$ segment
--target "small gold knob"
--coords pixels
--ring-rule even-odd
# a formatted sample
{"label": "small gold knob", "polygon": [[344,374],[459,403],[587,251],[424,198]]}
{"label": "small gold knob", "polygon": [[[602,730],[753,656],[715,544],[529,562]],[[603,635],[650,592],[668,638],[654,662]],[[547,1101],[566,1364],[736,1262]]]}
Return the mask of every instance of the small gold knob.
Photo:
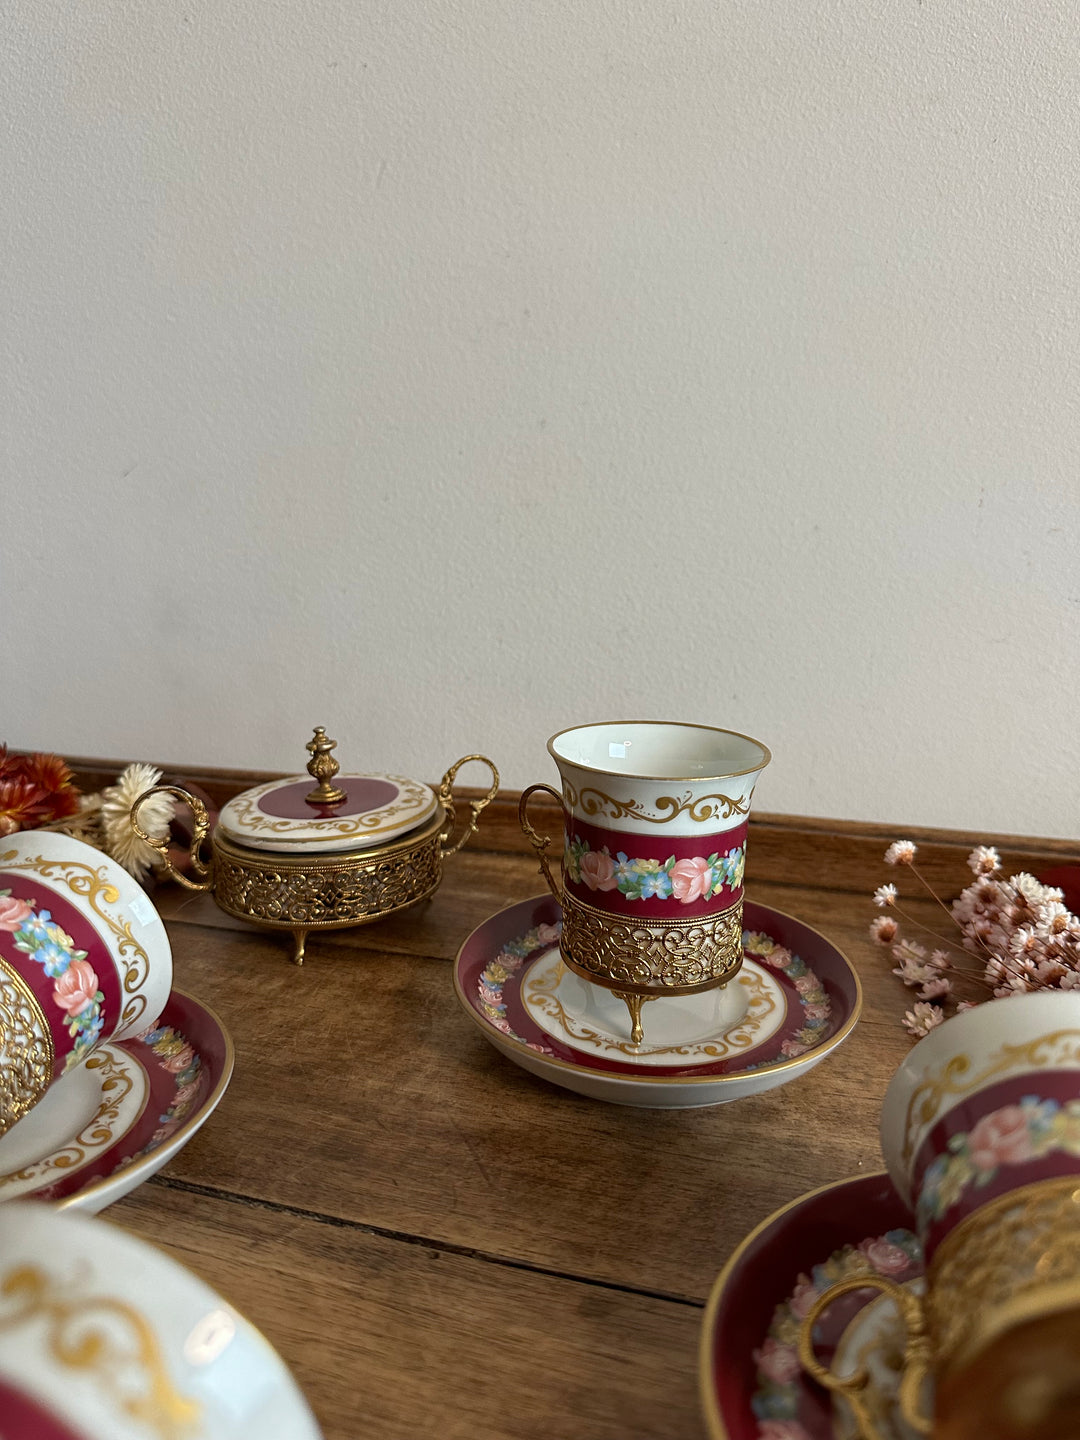
{"label": "small gold knob", "polygon": [[314,805],[336,805],[347,798],[346,791],[331,784],[333,777],[338,773],[340,766],[330,753],[336,746],[336,741],[328,738],[324,727],[320,726],[314,728],[314,738],[306,744],[306,749],[313,755],[306,768],[310,775],[319,782],[317,787],[305,797],[307,803]]}

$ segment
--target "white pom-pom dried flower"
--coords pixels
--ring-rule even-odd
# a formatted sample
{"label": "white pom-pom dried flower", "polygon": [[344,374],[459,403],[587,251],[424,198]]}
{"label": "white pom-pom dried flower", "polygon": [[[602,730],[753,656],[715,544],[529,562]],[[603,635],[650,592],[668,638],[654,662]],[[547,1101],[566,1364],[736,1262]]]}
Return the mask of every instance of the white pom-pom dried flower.
{"label": "white pom-pom dried flower", "polygon": [[881,886],[874,892],[873,899],[874,903],[880,908],[885,908],[894,906],[898,897],[898,892],[895,885],[890,884]]}
{"label": "white pom-pom dried flower", "polygon": [[885,853],[884,858],[886,864],[893,865],[909,865],[913,863],[917,847],[912,841],[895,841],[890,844]]}
{"label": "white pom-pom dried flower", "polygon": [[[103,791],[101,810],[106,852],[138,880],[142,880],[158,860],[158,853],[136,834],[131,824],[130,811],[135,799],[160,782],[162,772],[151,765],[138,763],[127,766],[115,785]],[[145,802],[139,811],[139,824],[147,833],[158,839],[166,838],[175,810],[175,803],[170,795],[158,794]]]}
{"label": "white pom-pom dried flower", "polygon": [[917,1002],[913,1008],[904,1015],[903,1020],[904,1025],[912,1035],[919,1037],[925,1036],[944,1020],[944,1012],[939,1007],[927,1002]]}
{"label": "white pom-pom dried flower", "polygon": [[925,982],[917,991],[920,1000],[927,1001],[941,998],[951,993],[952,986],[950,980],[943,976],[939,975]]}
{"label": "white pom-pom dried flower", "polygon": [[897,921],[891,916],[883,915],[874,918],[870,926],[871,937],[880,944],[889,945],[895,941],[899,929]]}
{"label": "white pom-pom dried flower", "polygon": [[968,858],[968,864],[975,876],[986,876],[995,873],[1001,866],[1000,856],[994,847],[978,846],[971,853]]}

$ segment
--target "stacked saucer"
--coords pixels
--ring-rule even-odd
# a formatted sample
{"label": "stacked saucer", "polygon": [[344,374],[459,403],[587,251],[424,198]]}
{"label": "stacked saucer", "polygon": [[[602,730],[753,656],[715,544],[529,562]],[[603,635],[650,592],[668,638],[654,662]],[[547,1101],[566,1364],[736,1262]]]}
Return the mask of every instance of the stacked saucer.
{"label": "stacked saucer", "polygon": [[164,926],[145,892],[124,870],[95,848],[62,833],[28,831],[0,840],[0,1202],[33,1197],[92,1212],[120,1198],[161,1168],[197,1131],[218,1104],[232,1075],[233,1046],[220,1020],[206,1005],[172,986],[172,953]]}

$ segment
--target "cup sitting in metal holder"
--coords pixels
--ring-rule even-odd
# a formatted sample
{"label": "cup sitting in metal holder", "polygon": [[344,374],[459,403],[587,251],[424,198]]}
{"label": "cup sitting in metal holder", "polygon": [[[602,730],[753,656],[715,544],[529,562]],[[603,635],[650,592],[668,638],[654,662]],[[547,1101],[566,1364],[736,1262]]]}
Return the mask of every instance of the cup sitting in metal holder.
{"label": "cup sitting in metal holder", "polygon": [[[563,909],[562,959],[578,975],[619,995],[629,1008],[633,1044],[642,1042],[642,1005],[648,1000],[724,987],[741,968],[743,879],[749,810],[756,780],[771,758],[766,746],[744,735],[711,727],[670,722],[616,722],[579,726],[557,733],[547,744],[562,779],[562,795],[544,783],[530,786],[522,793],[519,810],[521,826],[539,855],[542,873]],[[546,852],[551,838],[539,836],[527,819],[528,800],[540,790],[554,797],[564,811],[565,829],[561,885],[553,875]]]}
{"label": "cup sitting in metal holder", "polygon": [[896,1300],[907,1332],[904,1370],[898,1397],[902,1419],[916,1431],[952,1440],[1052,1440],[1080,1434],[1080,1073],[1080,994],[1054,991],[986,1003],[947,1021],[913,1048],[888,1087],[881,1122],[882,1147],[894,1185],[914,1208],[926,1263],[926,1298],[877,1277],[848,1279],[823,1292],[801,1323],[799,1357],[810,1376],[847,1399],[866,1440],[880,1440],[863,1366],[843,1378],[821,1363],[814,1350],[814,1326],[837,1299],[856,1290],[876,1289]]}

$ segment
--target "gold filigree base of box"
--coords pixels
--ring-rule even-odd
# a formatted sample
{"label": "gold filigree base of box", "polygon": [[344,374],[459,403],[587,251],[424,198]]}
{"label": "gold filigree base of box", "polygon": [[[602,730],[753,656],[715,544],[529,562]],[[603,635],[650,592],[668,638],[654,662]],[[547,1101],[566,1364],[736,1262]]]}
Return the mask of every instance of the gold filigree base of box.
{"label": "gold filigree base of box", "polygon": [[447,818],[441,805],[429,822],[398,841],[377,848],[295,856],[241,846],[216,830],[212,838],[214,900],[225,912],[263,928],[289,931],[295,939],[294,961],[302,965],[307,938],[313,932],[351,927],[379,921],[414,905],[434,894],[441,882],[445,851],[442,837]]}

